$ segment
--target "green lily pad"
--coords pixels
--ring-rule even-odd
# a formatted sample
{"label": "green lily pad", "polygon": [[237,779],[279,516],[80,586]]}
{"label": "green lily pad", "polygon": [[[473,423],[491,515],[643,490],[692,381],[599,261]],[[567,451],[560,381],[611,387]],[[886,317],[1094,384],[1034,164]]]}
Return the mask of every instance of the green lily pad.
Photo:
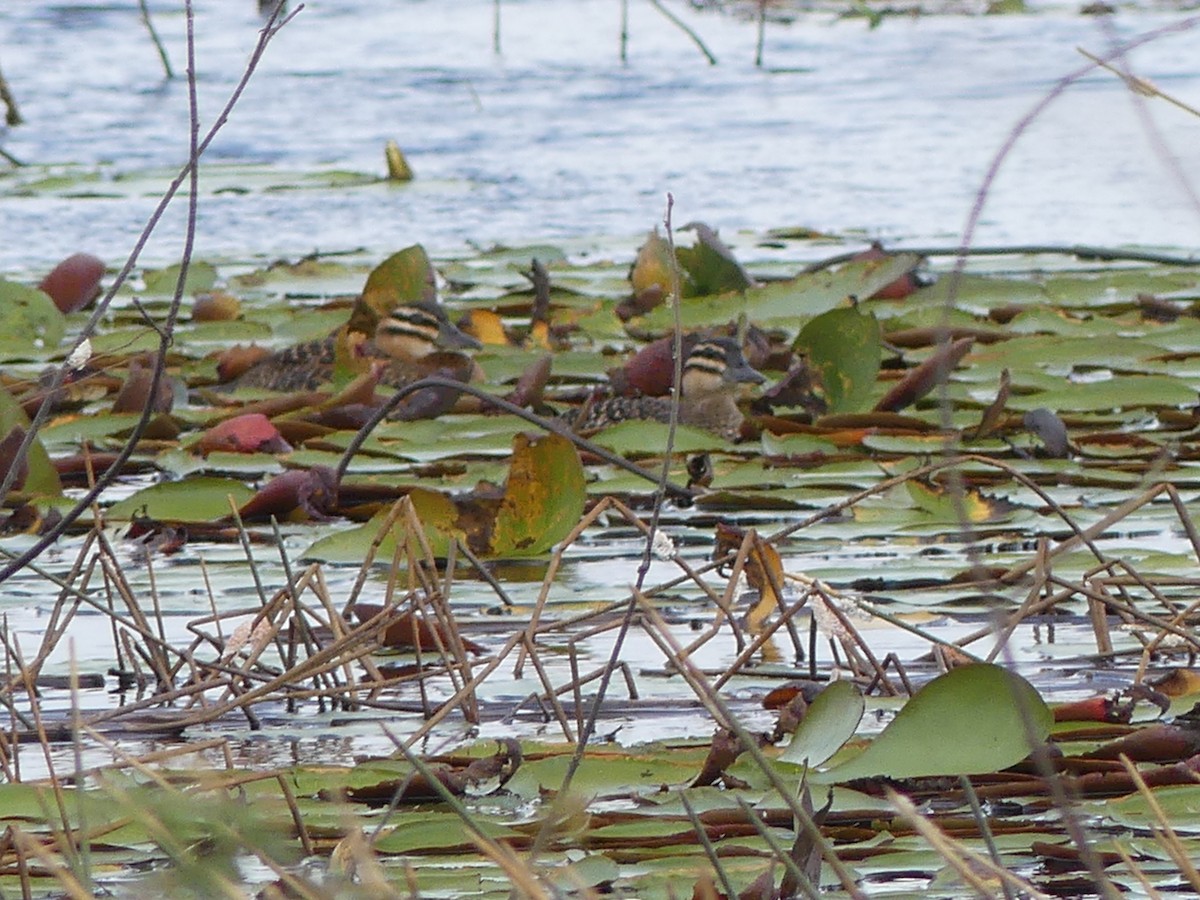
{"label": "green lily pad", "polygon": [[1011,766],[1029,754],[1030,748],[1025,722],[1030,722],[1033,740],[1044,741],[1053,723],[1053,715],[1035,689],[1023,678],[997,665],[973,664],[952,670],[928,683],[912,697],[880,735],[871,742],[861,754],[827,771],[813,774],[811,779],[820,783],[841,782],[871,776],[897,778],[986,773]]}
{"label": "green lily pad", "polygon": [[880,326],[874,316],[852,307],[844,307],[825,312],[809,321],[801,330],[794,344],[796,350],[807,354],[810,363],[821,378],[831,413],[858,411],[863,408],[874,387],[880,366],[881,349]]}
{"label": "green lily pad", "polygon": [[579,522],[586,499],[585,474],[574,445],[563,436],[551,434],[534,437],[519,433],[514,440],[513,458],[505,491],[492,531],[490,552],[495,556],[536,555],[548,550],[564,538]]}
{"label": "green lily pad", "polygon": [[[206,261],[193,260],[189,263],[183,294],[187,296],[211,290],[216,281],[217,273],[214,265]],[[162,269],[152,269],[142,272],[146,293],[172,296],[175,292],[180,273],[180,265],[173,265]]]}
{"label": "green lily pad", "polygon": [[865,710],[865,698],[851,681],[836,681],[824,689],[809,707],[803,719],[795,731],[791,741],[780,757],[782,761],[799,765],[817,766],[826,761],[853,736]]}
{"label": "green lily pad", "polygon": [[45,293],[30,287],[0,279],[0,359],[37,358],[57,348],[63,337],[65,325],[64,316]]}
{"label": "green lily pad", "polygon": [[198,477],[162,483],[140,490],[109,507],[107,515],[111,520],[131,519],[139,514],[165,521],[202,522],[212,521],[230,515],[232,507],[242,507],[256,493],[239,480],[213,477]]}
{"label": "green lily pad", "polygon": [[[798,328],[802,320],[830,309],[850,296],[867,297],[911,269],[917,260],[912,254],[902,254],[882,260],[866,260],[849,263],[832,272],[828,270],[800,275],[793,279],[747,290],[743,293],[683,300],[680,311],[684,327],[695,328],[727,323],[743,315],[757,324]],[[673,325],[673,314],[665,304],[645,316],[646,327],[664,331]]]}

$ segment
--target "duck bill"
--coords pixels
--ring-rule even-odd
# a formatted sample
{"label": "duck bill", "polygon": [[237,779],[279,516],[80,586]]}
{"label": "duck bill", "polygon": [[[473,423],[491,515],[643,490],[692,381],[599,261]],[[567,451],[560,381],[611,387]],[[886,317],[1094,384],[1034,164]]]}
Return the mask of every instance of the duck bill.
{"label": "duck bill", "polygon": [[759,372],[746,364],[742,364],[735,366],[730,366],[726,368],[723,374],[723,378],[726,382],[733,383],[739,383],[760,384],[765,382],[765,377]]}
{"label": "duck bill", "polygon": [[454,350],[480,349],[482,345],[478,340],[461,330],[448,321],[443,319],[440,323],[437,341],[437,345],[442,349]]}

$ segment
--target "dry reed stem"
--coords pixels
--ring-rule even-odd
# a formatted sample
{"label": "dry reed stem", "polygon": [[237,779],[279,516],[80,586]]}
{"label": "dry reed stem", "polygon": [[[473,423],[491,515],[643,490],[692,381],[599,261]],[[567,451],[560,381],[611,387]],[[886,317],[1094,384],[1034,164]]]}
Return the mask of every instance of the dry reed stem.
{"label": "dry reed stem", "polygon": [[752,735],[705,680],[703,674],[683,653],[683,647],[674,639],[655,607],[644,596],[634,593],[644,619],[653,625],[653,629],[647,629],[648,635],[657,631],[669,660],[687,679],[703,705],[714,713],[715,720],[735,733],[744,748],[791,811],[798,824],[836,874],[843,887],[853,900],[861,900],[865,896],[857,886],[853,873],[845,866],[809,814],[792,794],[792,789],[786,784],[759,747]]}
{"label": "dry reed stem", "polygon": [[[1156,840],[1168,854],[1178,867],[1181,874],[1196,892],[1200,892],[1200,874],[1190,856],[1188,849],[1183,845],[1154,793],[1147,785],[1137,767],[1125,754],[1120,754],[1119,760],[1136,787],[1138,793],[1146,803],[1160,827],[1151,831]],[[1193,773],[1193,779],[1200,785],[1200,779]]]}
{"label": "dry reed stem", "polygon": [[94,894],[84,887],[70,870],[63,867],[43,843],[14,825],[9,825],[8,833],[22,858],[26,859],[30,856],[36,857],[66,895],[74,900],[94,900]]}
{"label": "dry reed stem", "polygon": [[908,798],[889,787],[885,787],[885,797],[894,807],[901,818],[906,821],[957,874],[968,885],[982,897],[990,897],[993,893],[987,882],[979,875],[979,871],[985,871],[993,878],[1001,882],[1005,882],[1035,900],[1051,900],[1050,895],[1038,890],[1030,883],[947,835],[932,822],[922,816]]}

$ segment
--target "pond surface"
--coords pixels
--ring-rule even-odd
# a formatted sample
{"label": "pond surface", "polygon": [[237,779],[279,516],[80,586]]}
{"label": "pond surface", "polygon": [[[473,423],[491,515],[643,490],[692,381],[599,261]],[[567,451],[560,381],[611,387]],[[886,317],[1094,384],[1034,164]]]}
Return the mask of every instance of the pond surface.
{"label": "pond surface", "polygon": [[[744,262],[782,265],[768,229],[807,226],[849,240],[787,245],[788,268],[875,237],[897,246],[956,246],[989,166],[1017,122],[1084,61],[1076,46],[1096,52],[1156,29],[1177,28],[1130,56],[1139,74],[1186,101],[1200,97],[1198,35],[1179,11],[1132,7],[1099,19],[1062,5],[1040,6],[1032,15],[891,17],[876,26],[816,10],[768,26],[765,68],[754,67],[754,24],[731,16],[674,5],[720,60],[711,67],[683,33],[646,2],[632,2],[628,63],[618,59],[619,8],[615,0],[506,0],[502,7],[502,53],[493,53],[491,0],[390,3],[312,0],[280,34],[204,163],[196,254],[236,273],[277,257],[347,252],[366,269],[400,247],[419,242],[441,261],[482,245],[554,243],[577,261],[630,258],[673,194],[675,224],[699,219],[720,228]],[[0,7],[0,59],[28,123],[5,134],[2,147],[30,167],[0,170],[0,275],[31,282],[66,254],[88,250],[119,266],[186,150],[186,85],[163,77],[133,2],[19,3]],[[992,189],[975,238],[977,244],[1147,245],[1189,255],[1197,245],[1200,121],[1159,101],[1133,98],[1113,75],[1094,71],[1073,86],[1021,137]],[[870,576],[938,580],[974,565],[1017,566],[1035,553],[1034,535],[1066,532],[1035,500],[1021,515],[963,544],[956,520],[922,526],[887,516],[895,498],[881,497],[862,519],[819,522],[781,545],[786,571],[823,578],[872,603]],[[279,706],[260,711],[262,730],[230,717],[188,730],[189,741],[225,736],[236,766],[265,769],[297,763],[348,764],[364,753],[390,753],[380,720],[404,735],[422,724],[415,683],[388,695],[397,707],[336,716],[310,703],[295,717]],[[176,647],[192,640],[188,627],[212,609],[253,611],[259,603],[241,547],[196,541],[150,567],[113,531],[116,556],[136,597],[158,597],[155,628]],[[709,736],[713,723],[646,633],[634,629],[620,654],[637,679],[644,706],[621,708],[625,690],[616,678],[599,732],[626,744],[661,737]],[[1106,672],[1081,602],[1054,624],[1033,617],[1014,631],[1008,660],[1052,700],[1127,684]],[[550,592],[551,613],[564,616],[627,597],[642,546],[635,530],[614,519],[572,546]],[[197,2],[197,62],[205,128],[233,88],[262,23],[251,0]],[[478,692],[485,714],[476,729],[451,716],[420,747],[436,751],[472,736],[562,738],[557,725],[530,711],[502,720],[543,684],[507,662]],[[991,597],[944,583],[903,593],[904,621],[948,642],[989,624],[989,609],[1016,607],[1026,587]],[[1132,524],[1119,524],[1097,542],[1111,556],[1191,574],[1190,546],[1165,501]],[[872,458],[863,469],[799,475],[794,486],[813,494],[732,512],[766,534],[883,477]],[[28,657],[40,642],[58,591],[30,569],[6,581],[0,601],[6,627]],[[44,670],[106,674],[115,657],[110,620],[85,609]],[[1047,489],[1086,526],[1140,488],[1141,463],[1107,488],[1073,470]],[[489,613],[498,598],[485,581],[460,571],[450,600],[473,636],[494,652],[517,626]],[[803,673],[789,642],[779,637],[774,663],[727,685],[727,699],[754,729],[771,724],[758,700],[783,677]],[[548,679],[558,686],[607,660],[615,635],[611,630],[579,642],[544,645]],[[700,567],[711,553],[713,513],[668,508],[664,522],[688,564]],[[713,607],[692,584],[662,602],[674,638],[684,644],[712,621]],[[860,627],[878,657],[893,652],[928,675],[927,641],[878,620]],[[547,568],[541,560],[496,573],[516,605],[512,623],[526,622]],[[184,203],[178,199],[142,259],[147,264],[171,264],[182,246]],[[182,18],[175,2],[150,4],[177,69],[183,67]],[[24,778],[76,766],[75,748],[61,742],[47,759],[35,748],[21,755]],[[383,183],[383,145],[393,138],[404,148],[418,178],[409,186]],[[267,595],[288,581],[278,548],[254,546]],[[738,656],[726,633],[694,655],[697,666],[719,672]],[[68,572],[84,541],[65,539],[40,561],[55,576]],[[355,566],[325,567],[327,592],[340,604],[358,576]],[[294,568],[312,541],[312,528],[285,529],[283,547]],[[105,687],[81,693],[88,712],[137,699],[109,693]],[[898,703],[874,697],[866,731],[877,730]],[[380,601],[389,573],[372,569],[363,600]],[[156,740],[124,740],[122,750],[134,755],[177,745]],[[86,766],[111,762],[114,754],[93,743],[77,760]],[[1072,579],[1092,566],[1082,552],[1057,564]],[[783,451],[755,443],[730,450],[745,461]],[[676,577],[675,565],[659,561],[649,571],[648,586]],[[1115,650],[1135,660],[1139,640],[1122,631]],[[45,710],[68,710],[69,692],[49,690]],[[1194,497],[1200,481],[1184,470],[1170,476]],[[1114,414],[1104,427],[1139,430]],[[1183,362],[1172,376],[1200,380]]]}
{"label": "pond surface", "polygon": [[[872,30],[864,20],[816,10],[767,28],[764,69],[754,68],[754,23],[717,13],[677,8],[720,61],[711,66],[684,33],[646,2],[631,2],[627,65],[618,58],[619,4],[614,0],[507,0],[502,5],[501,54],[493,53],[491,0],[389,3],[313,0],[271,46],[227,127],[212,146],[196,251],[199,257],[244,259],[363,248],[376,258],[416,241],[438,256],[467,246],[552,240],[583,250],[609,238],[638,236],[663,219],[667,191],[675,196],[674,222],[704,220],[741,245],[766,228],[796,226],[881,237],[891,243],[954,245],[993,157],[1019,121],[1064,77],[1085,65],[1077,46],[1104,55],[1112,43],[1164,28],[1182,29],[1142,47],[1128,57],[1138,73],[1184,101],[1200,98],[1199,38],[1180,12],[1126,7],[1109,17],[1080,16],[1072,5],[1042,7],[1036,15],[889,17]],[[98,3],[6,3],[0,11],[3,66],[28,123],[9,132],[2,147],[29,165],[57,167],[0,179],[0,273],[33,274],[70,252],[90,251],[115,264],[128,253],[161,189],[187,152],[187,91],[182,80],[167,82],[132,1]],[[993,188],[975,241],[982,244],[1081,243],[1195,246],[1200,229],[1194,186],[1200,179],[1200,121],[1164,103],[1135,99],[1110,73],[1092,72],[1070,88],[1018,141]],[[261,24],[251,0],[200,2],[196,20],[200,105],[206,129],[239,78]],[[418,178],[410,186],[321,187],[321,176],[336,170],[382,176],[384,143],[393,138],[405,150]],[[176,70],[184,69],[183,18],[176,2],[150,4]],[[162,264],[180,253],[184,205],[178,202],[149,249],[145,261]],[[230,166],[242,174],[235,188],[218,176]],[[64,177],[50,186],[33,184],[49,173]]]}

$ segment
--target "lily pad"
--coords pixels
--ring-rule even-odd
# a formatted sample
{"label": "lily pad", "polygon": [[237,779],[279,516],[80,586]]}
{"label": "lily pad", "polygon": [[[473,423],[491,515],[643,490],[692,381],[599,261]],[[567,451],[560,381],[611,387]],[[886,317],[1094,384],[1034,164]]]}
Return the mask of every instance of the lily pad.
{"label": "lily pad", "polygon": [[810,706],[780,759],[785,762],[801,765],[817,766],[829,759],[854,733],[865,711],[865,698],[852,682],[843,680],[832,683],[820,693]]}
{"label": "lily pad", "polygon": [[1033,740],[1044,741],[1053,723],[1053,715],[1035,689],[1022,677],[994,664],[974,664],[952,670],[928,683],[903,707],[894,720],[857,756],[825,772],[813,774],[812,779],[821,783],[840,782],[871,776],[897,778],[986,773],[1011,766],[1029,754],[1030,746],[1025,724],[1028,720]]}
{"label": "lily pad", "polygon": [[130,519],[137,515],[143,515],[165,521],[202,522],[215,520],[231,514],[231,505],[241,507],[256,493],[239,480],[211,477],[199,477],[161,483],[138,491],[108,508],[107,515],[109,519]]}
{"label": "lily pad", "polygon": [[880,366],[881,345],[879,324],[873,315],[851,307],[832,309],[812,319],[802,328],[794,346],[797,351],[803,351],[820,377],[831,413],[849,412],[861,409],[874,387]]}
{"label": "lily pad", "polygon": [[45,293],[30,287],[0,279],[0,359],[40,357],[47,349],[53,350],[57,348],[63,337],[65,322],[63,315]]}

